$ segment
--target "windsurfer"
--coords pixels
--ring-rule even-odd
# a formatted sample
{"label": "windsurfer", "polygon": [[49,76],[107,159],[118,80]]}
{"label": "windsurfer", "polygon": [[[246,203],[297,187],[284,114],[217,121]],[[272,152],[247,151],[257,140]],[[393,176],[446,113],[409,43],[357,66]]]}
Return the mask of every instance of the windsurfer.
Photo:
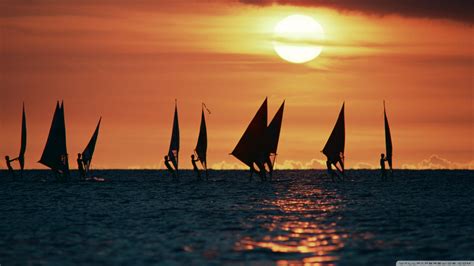
{"label": "windsurfer", "polygon": [[171,163],[170,165],[171,160],[167,154],[164,158],[164,162],[166,167],[171,174],[172,174],[175,179],[176,177],[176,173],[174,169],[171,165]]}
{"label": "windsurfer", "polygon": [[385,161],[387,161],[387,159],[383,153],[381,155],[380,161],[381,173],[381,177],[384,181],[386,178],[386,174]]}
{"label": "windsurfer", "polygon": [[78,153],[77,162],[78,166],[79,178],[81,181],[85,180],[86,174],[84,166],[84,161],[83,161],[81,153]]}
{"label": "windsurfer", "polygon": [[193,169],[196,174],[198,178],[199,181],[201,179],[200,172],[197,166],[196,162],[200,161],[198,157],[197,159],[193,153],[191,156],[191,160],[193,167]]}
{"label": "windsurfer", "polygon": [[5,155],[5,159],[7,167],[11,176],[14,177],[15,177],[15,174],[13,169],[11,165],[11,161],[12,162],[16,160],[18,160],[18,158],[10,159],[11,158],[7,155],[6,157]]}

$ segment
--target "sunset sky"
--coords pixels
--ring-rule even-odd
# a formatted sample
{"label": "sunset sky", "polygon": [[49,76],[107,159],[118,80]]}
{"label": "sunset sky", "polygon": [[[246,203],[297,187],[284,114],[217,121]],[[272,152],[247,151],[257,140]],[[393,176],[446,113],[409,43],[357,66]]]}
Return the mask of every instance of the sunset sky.
{"label": "sunset sky", "polygon": [[[93,163],[93,168],[163,168],[163,157],[168,151],[171,134],[175,98],[178,102],[181,136],[180,167],[191,168],[190,157],[197,142],[202,102],[213,112],[207,118],[209,142],[208,163],[213,169],[244,167],[237,159],[229,155],[263,100],[268,96],[270,120],[284,99],[286,104],[276,168],[324,168],[322,149],[333,127],[343,100],[346,104],[346,164],[348,168],[377,167],[380,153],[385,151],[382,100],[386,100],[388,116],[392,131],[395,168],[423,168],[427,167],[474,168],[473,37],[473,1],[376,1],[372,0],[356,1],[229,1],[20,1],[0,2],[0,142],[1,168],[5,169],[3,155],[17,156],[20,147],[21,107],[25,101],[28,127],[28,142],[25,167],[44,169],[38,162],[46,141],[56,101],[64,99],[68,150],[71,168],[76,168],[75,159],[77,152],[82,152],[94,130],[98,119],[102,115],[102,123]],[[281,59],[273,50],[274,28],[279,21],[292,14],[308,15],[321,24],[325,34],[322,53],[310,63],[294,64]]]}

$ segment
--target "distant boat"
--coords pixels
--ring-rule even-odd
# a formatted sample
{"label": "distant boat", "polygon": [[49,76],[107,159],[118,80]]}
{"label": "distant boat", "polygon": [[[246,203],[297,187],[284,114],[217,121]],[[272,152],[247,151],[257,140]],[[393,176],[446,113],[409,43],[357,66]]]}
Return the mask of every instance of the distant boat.
{"label": "distant boat", "polygon": [[268,160],[271,164],[268,166],[271,174],[274,167],[276,159],[279,140],[281,128],[283,116],[285,101],[284,100],[274,117],[270,123],[267,128],[266,138],[267,142]]}
{"label": "distant boat", "polygon": [[25,108],[23,103],[22,120],[21,139],[21,145],[19,154],[18,158],[20,166],[20,169],[23,170],[24,168],[25,159],[24,158],[26,150],[27,140],[27,134],[26,119]]}
{"label": "distant boat", "polygon": [[266,98],[249,125],[234,149],[230,154],[238,159],[243,163],[250,167],[250,169],[254,169],[253,164],[261,157],[265,156],[266,144],[263,140],[265,135],[267,131],[267,98]]}
{"label": "distant boat", "polygon": [[202,107],[202,111],[200,129],[197,144],[195,148],[195,152],[202,165],[205,170],[207,170],[207,146],[208,142],[207,139],[207,130],[204,111],[204,104]]}
{"label": "distant boat", "polygon": [[86,174],[89,171],[92,159],[94,153],[97,140],[99,132],[100,125],[101,123],[101,118],[100,118],[97,125],[95,130],[88,144],[84,150],[82,154],[82,160],[84,164],[86,170]]}
{"label": "distant boat", "polygon": [[179,155],[179,148],[180,144],[178,115],[177,104],[178,103],[175,103],[175,107],[173,125],[171,140],[168,155],[174,166],[176,171],[178,171]]}
{"label": "distant boat", "polygon": [[339,161],[340,163],[340,172],[344,173],[344,159],[345,137],[345,132],[344,109],[344,102],[339,115],[337,121],[329,138],[327,142],[322,151],[327,157],[330,162],[334,164],[337,169],[336,163]]}
{"label": "distant boat", "polygon": [[64,107],[62,102],[61,105],[57,102],[56,108],[54,113],[52,122],[48,137],[43,153],[39,162],[40,163],[48,167],[58,174],[62,175],[63,178],[69,176],[69,170],[68,157],[66,143],[65,118],[64,120]]}
{"label": "distant boat", "polygon": [[392,151],[393,153],[391,134],[390,129],[386,112],[385,105],[385,100],[384,103],[384,120],[385,134],[386,154],[386,159],[389,165],[390,169],[392,169]]}

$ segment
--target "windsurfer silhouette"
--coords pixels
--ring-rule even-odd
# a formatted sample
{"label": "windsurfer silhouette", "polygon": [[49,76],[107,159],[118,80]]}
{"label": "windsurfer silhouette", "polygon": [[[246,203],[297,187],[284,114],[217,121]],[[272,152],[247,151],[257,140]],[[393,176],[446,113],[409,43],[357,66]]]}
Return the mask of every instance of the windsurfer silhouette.
{"label": "windsurfer silhouette", "polygon": [[380,161],[381,173],[381,177],[384,181],[386,178],[386,174],[385,161],[387,161],[387,157],[386,159],[385,154],[382,153],[381,156]]}
{"label": "windsurfer silhouette", "polygon": [[[338,173],[339,172],[341,176],[341,178],[343,181],[345,177],[344,166],[344,157],[342,153],[340,155],[335,158],[327,158],[326,164],[328,171],[328,172],[333,180],[334,180],[334,177],[336,177],[336,173],[332,168],[332,166],[333,164],[336,169]],[[337,163],[339,163],[340,167],[337,166]]]}
{"label": "windsurfer silhouette", "polygon": [[11,158],[7,155],[6,157],[5,155],[5,159],[7,167],[11,176],[14,177],[15,177],[15,174],[13,169],[11,165],[11,161],[12,162],[16,160],[18,160],[18,158],[10,159]]}
{"label": "windsurfer silhouette", "polygon": [[191,160],[193,167],[193,169],[196,174],[198,178],[199,181],[201,179],[200,172],[197,166],[196,162],[200,161],[199,160],[199,158],[195,158],[195,156],[193,153],[191,156]]}
{"label": "windsurfer silhouette", "polygon": [[164,162],[166,167],[168,170],[173,176],[174,178],[178,177],[176,175],[176,173],[174,169],[171,165],[171,163],[170,165],[171,160],[167,154],[164,158]]}
{"label": "windsurfer silhouette", "polygon": [[77,161],[78,167],[79,177],[81,181],[85,180],[86,176],[86,173],[84,168],[84,164],[81,153],[78,153]]}
{"label": "windsurfer silhouette", "polygon": [[272,180],[273,174],[273,164],[270,158],[270,156],[267,156],[266,159],[265,164],[268,169],[269,177],[270,180]]}

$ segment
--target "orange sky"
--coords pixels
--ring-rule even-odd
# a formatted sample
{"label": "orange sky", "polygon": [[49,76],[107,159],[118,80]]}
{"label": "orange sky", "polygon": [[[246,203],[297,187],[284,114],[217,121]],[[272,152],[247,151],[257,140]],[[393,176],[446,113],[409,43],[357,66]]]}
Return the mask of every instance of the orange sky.
{"label": "orange sky", "polygon": [[[252,5],[231,1],[210,1],[204,4],[176,1],[172,2],[130,1],[55,1],[5,2],[0,6],[1,47],[0,52],[0,96],[1,126],[0,155],[15,155],[19,152],[22,102],[26,104],[29,137],[26,158],[26,168],[44,168],[37,162],[46,141],[56,100],[64,99],[69,154],[74,155],[85,147],[100,115],[103,119],[93,165],[97,168],[161,168],[163,155],[167,153],[171,132],[174,98],[178,99],[181,133],[180,165],[185,168],[192,166],[189,159],[197,140],[202,102],[206,103],[212,113],[208,118],[209,149],[208,154],[209,165],[215,168],[243,166],[238,160],[228,155],[235,145],[264,98],[269,96],[269,117],[273,116],[282,101],[287,100],[276,168],[305,167],[323,168],[318,161],[325,159],[320,152],[335,123],[342,102],[346,101],[346,163],[349,168],[377,166],[380,152],[384,152],[382,100],[386,100],[393,138],[395,167],[431,167],[474,168],[473,141],[474,108],[473,103],[473,64],[472,21],[433,17],[375,14],[359,11],[340,11],[325,7],[281,5]],[[324,27],[326,37],[322,54],[310,63],[299,65],[288,63],[277,56],[272,47],[273,28],[277,22],[291,14],[310,15]]]}

